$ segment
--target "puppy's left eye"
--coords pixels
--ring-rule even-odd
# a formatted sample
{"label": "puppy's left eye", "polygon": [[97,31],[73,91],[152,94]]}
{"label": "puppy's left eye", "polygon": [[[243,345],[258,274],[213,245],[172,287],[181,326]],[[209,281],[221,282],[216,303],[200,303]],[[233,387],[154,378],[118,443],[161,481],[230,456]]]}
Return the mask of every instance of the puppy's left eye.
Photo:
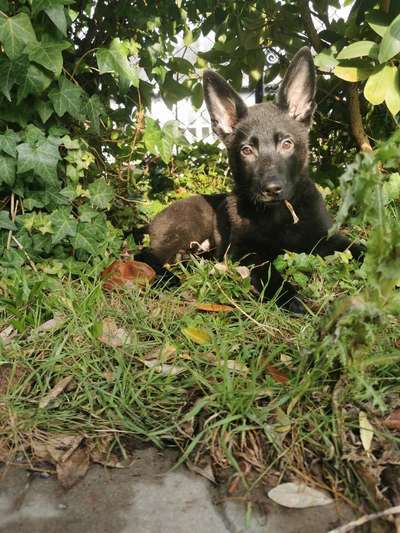
{"label": "puppy's left eye", "polygon": [[243,145],[241,148],[241,153],[246,156],[249,156],[253,154],[254,152],[253,148],[249,145]]}
{"label": "puppy's left eye", "polygon": [[284,139],[281,143],[281,146],[282,150],[287,151],[291,150],[293,148],[294,144],[294,143],[290,138],[286,138],[288,139]]}

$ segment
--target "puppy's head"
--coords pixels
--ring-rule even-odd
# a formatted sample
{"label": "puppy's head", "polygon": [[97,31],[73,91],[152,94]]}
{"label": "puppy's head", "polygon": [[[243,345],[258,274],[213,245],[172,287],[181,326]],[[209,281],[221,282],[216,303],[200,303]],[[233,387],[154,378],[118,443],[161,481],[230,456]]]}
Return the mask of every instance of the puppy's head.
{"label": "puppy's head", "polygon": [[310,127],[315,106],[315,72],[311,54],[309,48],[302,48],[294,57],[281,84],[276,104],[264,103],[248,107],[243,100],[221,76],[209,69],[204,72],[203,79],[205,100],[210,115],[213,130],[226,145],[237,192],[257,204],[270,205],[292,198],[298,179],[307,173],[308,159],[308,131]]}

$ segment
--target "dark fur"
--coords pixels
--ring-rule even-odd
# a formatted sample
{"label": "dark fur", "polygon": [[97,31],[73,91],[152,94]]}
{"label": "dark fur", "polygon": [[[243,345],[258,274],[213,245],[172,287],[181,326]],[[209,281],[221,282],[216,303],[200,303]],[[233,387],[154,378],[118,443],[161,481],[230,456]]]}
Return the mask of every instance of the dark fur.
{"label": "dark fur", "polygon": [[[355,258],[360,259],[364,251],[362,245],[352,244],[344,235],[336,234],[328,239],[327,235],[332,223],[321,196],[314,184],[308,177],[308,131],[315,105],[315,75],[311,54],[305,47],[296,54],[281,85],[277,104],[263,103],[248,108],[223,78],[210,70],[204,73],[204,91],[214,130],[226,145],[234,183],[233,194],[199,195],[175,202],[155,217],[149,228],[151,246],[136,257],[154,266],[158,274],[166,273],[162,265],[173,261],[178,252],[189,250],[193,242],[201,243],[208,240],[216,258],[221,260],[226,253],[243,264],[251,266],[251,277],[254,288],[268,299],[277,294],[277,302],[294,312],[302,312],[303,306],[293,286],[284,280],[270,262],[285,250],[318,254],[323,256],[349,248]],[[296,225],[283,200],[289,200],[300,220]]]}

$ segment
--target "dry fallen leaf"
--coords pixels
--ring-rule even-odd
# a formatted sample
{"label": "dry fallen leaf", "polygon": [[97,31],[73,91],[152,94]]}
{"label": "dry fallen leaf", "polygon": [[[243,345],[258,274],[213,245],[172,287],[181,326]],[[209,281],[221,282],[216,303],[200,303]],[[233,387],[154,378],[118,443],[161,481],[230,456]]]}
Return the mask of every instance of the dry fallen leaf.
{"label": "dry fallen leaf", "polygon": [[272,378],[275,381],[279,383],[287,383],[289,379],[288,376],[281,372],[271,364],[266,364],[266,369],[268,373]]}
{"label": "dry fallen leaf", "polygon": [[123,346],[130,343],[131,339],[127,332],[122,328],[118,327],[114,320],[110,318],[105,318],[102,322],[101,328],[102,332],[98,339],[104,344],[111,347],[118,347]]}
{"label": "dry fallen leaf", "polygon": [[49,403],[58,397],[72,380],[74,376],[66,376],[57,383],[39,402],[39,408],[43,408],[47,407]]}
{"label": "dry fallen leaf", "polygon": [[145,355],[144,358],[149,361],[156,360],[160,363],[165,363],[171,360],[176,358],[177,348],[173,345],[168,343],[162,347],[158,347],[152,350]]}
{"label": "dry fallen leaf", "polygon": [[207,479],[213,483],[217,483],[216,482],[212,468],[211,461],[209,458],[200,466],[193,463],[189,461],[185,462],[189,470]]}
{"label": "dry fallen leaf", "polygon": [[195,303],[195,307],[200,311],[215,313],[224,312],[230,312],[234,310],[233,306],[223,304],[205,303],[197,302],[199,303]]}
{"label": "dry fallen leaf", "polygon": [[46,440],[40,439],[42,440],[33,439],[30,445],[35,458],[53,463],[57,463],[62,460],[67,459],[80,444],[83,439],[83,435],[55,434],[51,434]]}
{"label": "dry fallen leaf", "polygon": [[155,270],[145,263],[132,260],[116,260],[100,274],[104,280],[103,287],[108,290],[120,287],[131,288],[138,285],[144,285],[152,282],[156,276]]}
{"label": "dry fallen leaf", "polygon": [[143,363],[148,367],[163,375],[177,375],[187,370],[183,367],[162,363],[161,365],[159,360],[144,360]]}
{"label": "dry fallen leaf", "polygon": [[285,507],[292,508],[300,508],[298,509],[327,505],[333,503],[333,499],[329,495],[322,491],[309,487],[302,483],[294,482],[287,483],[284,483],[270,490],[268,493],[269,498],[275,502]]}
{"label": "dry fallen leaf", "polygon": [[383,423],[386,428],[400,431],[400,408],[396,408],[384,421]]}
{"label": "dry fallen leaf", "polygon": [[249,373],[249,368],[244,364],[238,361],[229,359],[225,361],[224,359],[217,359],[217,357],[213,352],[210,352],[202,354],[202,358],[212,365],[221,367],[225,366],[230,370],[241,373],[245,375]]}
{"label": "dry fallen leaf", "polygon": [[[245,375],[249,373],[249,368],[244,364],[238,361],[234,360],[226,360],[226,365],[229,370],[235,371],[241,373]],[[220,363],[222,367],[224,365],[224,361],[223,362],[222,359]]]}
{"label": "dry fallen leaf", "polygon": [[218,273],[216,272],[221,272],[223,273],[228,272],[229,269],[227,264],[223,263],[214,263],[214,265],[210,272],[211,275]]}
{"label": "dry fallen leaf", "polygon": [[32,331],[32,335],[31,336],[38,333],[42,333],[58,329],[59,328],[64,324],[66,320],[65,316],[60,314],[56,314],[53,318],[43,323],[35,329]]}
{"label": "dry fallen leaf", "polygon": [[365,412],[360,411],[359,416],[359,423],[360,437],[363,447],[366,452],[370,450],[374,433],[374,428],[370,423]]}
{"label": "dry fallen leaf", "polygon": [[276,425],[274,427],[275,431],[279,433],[287,433],[291,428],[291,420],[289,416],[279,407],[275,410],[276,421]]}
{"label": "dry fallen leaf", "polygon": [[246,278],[250,277],[250,271],[248,267],[244,266],[237,266],[235,269],[237,273],[241,276],[242,279],[246,279]]}
{"label": "dry fallen leaf", "polygon": [[11,326],[8,326],[0,332],[0,346],[1,344],[5,346],[6,346],[11,343],[13,339],[17,334],[17,332],[14,327],[10,325]]}
{"label": "dry fallen leaf", "polygon": [[85,447],[77,447],[70,456],[58,463],[56,467],[58,479],[63,487],[69,489],[80,479],[84,477],[89,467],[89,463],[90,461],[88,449]]}
{"label": "dry fallen leaf", "polygon": [[185,328],[182,328],[182,333],[183,332],[185,336],[194,342],[201,345],[209,343],[211,341],[211,337],[208,332],[202,329],[190,326],[189,326]]}

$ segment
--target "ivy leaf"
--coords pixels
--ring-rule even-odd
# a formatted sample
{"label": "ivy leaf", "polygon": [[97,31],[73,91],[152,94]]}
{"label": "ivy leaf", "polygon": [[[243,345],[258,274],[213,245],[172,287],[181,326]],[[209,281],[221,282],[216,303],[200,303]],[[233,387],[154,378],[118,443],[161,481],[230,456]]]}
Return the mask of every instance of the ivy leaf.
{"label": "ivy leaf", "polygon": [[59,79],[59,87],[52,89],[49,93],[49,98],[53,105],[55,111],[58,116],[61,117],[67,112],[73,117],[79,120],[83,118],[81,110],[82,108],[82,101],[84,94],[83,90],[78,86],[68,80],[64,76]]}
{"label": "ivy leaf", "polygon": [[162,128],[161,141],[158,148],[162,159],[166,164],[170,161],[174,145],[179,144],[187,144],[186,140],[179,129],[178,123],[172,120],[166,122]]}
{"label": "ivy leaf", "polygon": [[43,182],[52,185],[58,184],[57,171],[57,166],[58,162],[61,158],[57,145],[46,139],[35,146],[28,143],[23,143],[17,146],[18,156],[18,160],[17,173],[22,173],[33,170],[35,174],[41,178]]}
{"label": "ivy leaf", "polygon": [[39,68],[32,64],[28,68],[25,74],[24,78],[22,82],[19,86],[17,96],[17,104],[19,104],[24,98],[30,94],[36,95],[40,95],[50,84],[52,80],[50,76],[46,74]]}
{"label": "ivy leaf", "polygon": [[146,117],[144,134],[143,139],[147,150],[155,155],[159,155],[158,147],[161,142],[161,130],[156,121],[150,117]]}
{"label": "ivy leaf", "polygon": [[60,6],[62,7],[66,5],[70,5],[74,3],[75,0],[33,0],[31,1],[32,5],[32,15],[35,16],[41,11],[43,11],[54,6]]}
{"label": "ivy leaf", "polygon": [[[19,138],[17,134],[12,129],[7,129],[3,135],[0,135],[0,151],[2,151],[10,156],[15,158],[17,153],[16,147]],[[0,178],[1,180],[1,175]]]}
{"label": "ivy leaf", "polygon": [[88,188],[90,195],[90,199],[93,206],[102,209],[109,209],[114,196],[114,192],[112,187],[102,178],[90,184]]}
{"label": "ivy leaf", "polygon": [[96,52],[97,61],[100,74],[108,73],[112,73],[116,74],[130,85],[137,87],[139,86],[139,79],[136,67],[130,63],[127,56],[128,52],[122,42],[116,37],[112,42],[109,49],[101,48]]}
{"label": "ivy leaf", "polygon": [[68,26],[64,8],[63,6],[52,6],[45,10],[45,12],[48,17],[64,36],[67,36],[67,26]]}
{"label": "ivy leaf", "polygon": [[6,211],[0,211],[0,228],[3,229],[9,230],[13,230],[17,229],[15,225],[11,220],[8,212]]}
{"label": "ivy leaf", "polygon": [[22,83],[29,66],[29,60],[27,55],[23,55],[13,61],[11,61],[5,56],[0,57],[0,90],[9,101],[11,101],[10,91],[14,85]]}
{"label": "ivy leaf", "polygon": [[36,62],[54,73],[56,78],[58,78],[62,72],[63,62],[62,51],[70,47],[69,43],[50,40],[44,40],[39,43],[36,43],[27,47],[27,52],[30,60]]}
{"label": "ivy leaf", "polygon": [[12,17],[0,16],[0,40],[3,44],[5,52],[10,59],[14,59],[21,55],[26,45],[36,43],[37,39],[29,17],[26,13],[20,13]]}
{"label": "ivy leaf", "polygon": [[16,160],[12,157],[4,156],[0,156],[0,184],[4,183],[10,186],[14,185],[16,170]]}
{"label": "ivy leaf", "polygon": [[100,117],[105,115],[105,109],[100,99],[97,95],[92,95],[87,101],[84,107],[84,113],[91,125],[91,126],[96,133],[100,133]]}
{"label": "ivy leaf", "polygon": [[62,209],[57,209],[50,214],[50,219],[54,232],[52,236],[52,244],[56,244],[62,241],[65,237],[69,236],[73,237],[76,235],[78,223],[76,219],[72,216],[68,208],[60,208]]}
{"label": "ivy leaf", "polygon": [[93,255],[97,254],[99,247],[98,236],[97,238],[96,232],[89,223],[80,222],[75,236],[72,240],[72,245],[75,250],[83,250]]}
{"label": "ivy leaf", "polygon": [[35,103],[35,108],[38,113],[41,120],[44,125],[53,113],[54,112],[53,108],[49,103],[48,101],[44,101],[40,100]]}

